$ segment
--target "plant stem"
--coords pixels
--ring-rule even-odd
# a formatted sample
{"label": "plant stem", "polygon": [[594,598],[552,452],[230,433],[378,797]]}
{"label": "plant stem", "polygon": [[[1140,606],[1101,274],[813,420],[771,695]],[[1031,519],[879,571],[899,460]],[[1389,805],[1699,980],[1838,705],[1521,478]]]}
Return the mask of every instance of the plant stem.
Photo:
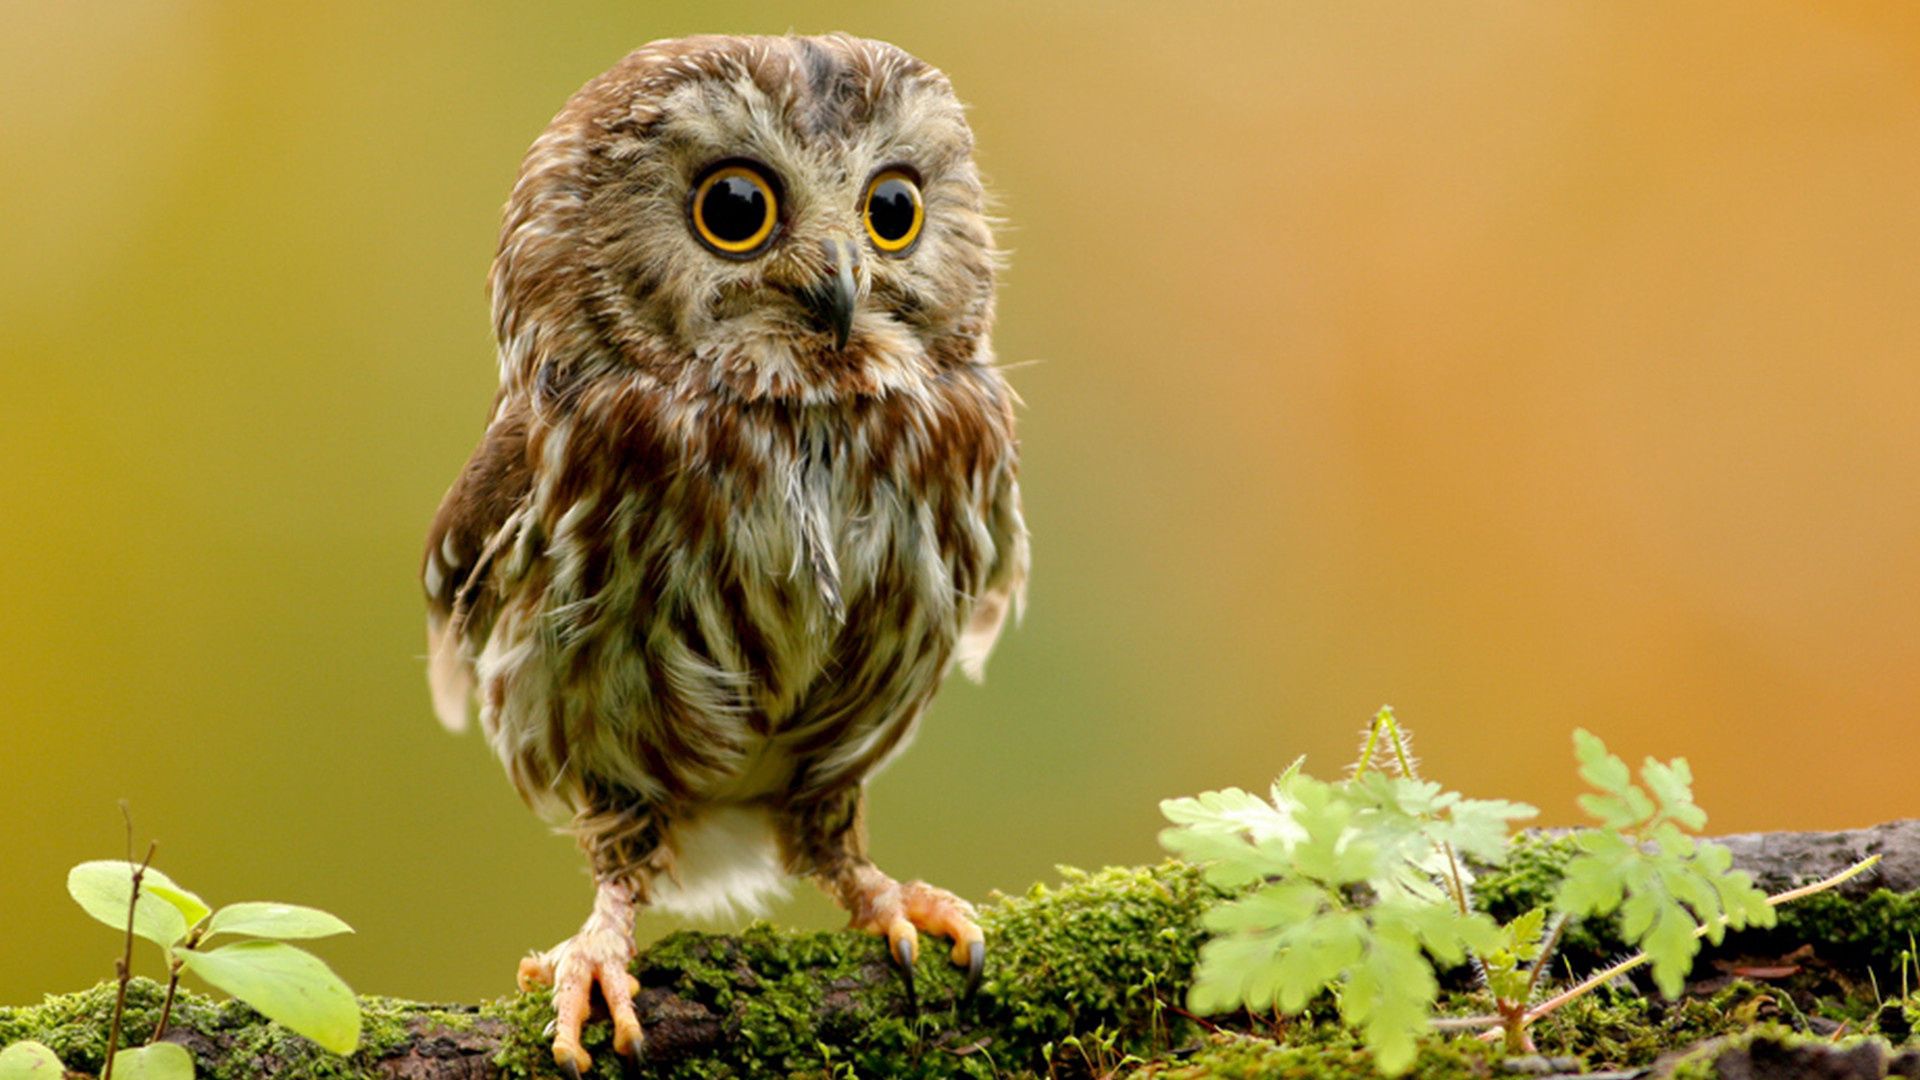
{"label": "plant stem", "polygon": [[[1417,768],[1409,752],[1404,738],[1391,709],[1384,708],[1376,715],[1374,733],[1385,728],[1401,776],[1409,780],[1418,780]],[[1447,885],[1459,913],[1463,916],[1470,914],[1470,904],[1456,852],[1450,843],[1443,842],[1439,847],[1446,857],[1448,866]],[[1371,755],[1373,739],[1370,734],[1368,755]]]}
{"label": "plant stem", "polygon": [[1380,732],[1383,726],[1392,722],[1392,708],[1383,706],[1373,719],[1360,755],[1355,765],[1353,779],[1357,780],[1362,777],[1371,765],[1378,743]]}
{"label": "plant stem", "polygon": [[[1614,978],[1648,962],[1650,956],[1643,951],[1607,968],[1530,1010],[1518,1019],[1523,1028]],[[1769,896],[1766,901],[1769,906],[1777,907],[1835,887],[1863,873],[1878,863],[1882,856],[1875,854],[1826,879]],[[1724,916],[1698,928],[1692,933],[1695,938],[1705,937],[1714,927],[1725,925],[1729,920]],[[1502,1031],[1497,1029],[1483,1034],[1480,1039],[1487,1041],[1501,1037]]]}
{"label": "plant stem", "polygon": [[[125,1001],[130,980],[134,937],[134,919],[143,877],[157,848],[157,840],[150,843],[145,859],[132,871],[130,895],[123,956],[115,961],[118,985],[106,1052],[106,1058],[102,1080],[112,1080],[113,1060],[119,1044]],[[129,817],[129,841],[131,845],[131,822]]]}
{"label": "plant stem", "polygon": [[171,1008],[175,999],[183,961],[176,959],[170,964],[170,973],[161,1013],[148,1045],[156,1044],[165,1032],[169,1022]]}
{"label": "plant stem", "polygon": [[1544,969],[1548,965],[1569,920],[1565,913],[1558,913],[1555,918],[1530,971],[1525,993],[1523,1000],[1530,1000]]}
{"label": "plant stem", "polygon": [[1418,780],[1416,768],[1406,748],[1405,741],[1393,715],[1390,711],[1385,714],[1385,723],[1391,738],[1391,743],[1401,775],[1410,780]]}
{"label": "plant stem", "polygon": [[1444,841],[1440,846],[1447,859],[1448,869],[1448,886],[1459,914],[1464,917],[1470,914],[1470,906],[1464,881],[1456,854],[1450,843]]}

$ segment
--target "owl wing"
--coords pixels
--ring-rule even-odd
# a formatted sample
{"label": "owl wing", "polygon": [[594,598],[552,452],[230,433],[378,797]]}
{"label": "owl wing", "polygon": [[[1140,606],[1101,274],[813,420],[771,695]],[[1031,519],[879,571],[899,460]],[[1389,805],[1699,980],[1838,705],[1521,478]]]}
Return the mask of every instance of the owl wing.
{"label": "owl wing", "polygon": [[1010,463],[989,509],[987,525],[995,546],[995,555],[979,595],[955,645],[954,661],[969,678],[979,683],[984,677],[984,667],[1011,611],[1017,621],[1023,611],[1030,558],[1030,544],[1023,516],[1018,483]]}
{"label": "owl wing", "polygon": [[429,532],[421,574],[428,606],[429,684],[437,716],[451,730],[462,730],[467,722],[473,691],[472,646],[485,638],[499,596],[492,579],[496,561],[514,537],[531,487],[532,470],[527,459],[528,412],[523,403],[497,401],[493,419],[468,462],[443,499]]}

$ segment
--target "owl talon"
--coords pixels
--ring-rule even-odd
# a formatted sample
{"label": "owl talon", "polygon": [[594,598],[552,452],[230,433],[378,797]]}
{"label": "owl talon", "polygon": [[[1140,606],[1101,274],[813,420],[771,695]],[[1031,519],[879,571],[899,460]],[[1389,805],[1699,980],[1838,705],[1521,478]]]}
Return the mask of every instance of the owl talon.
{"label": "owl talon", "polygon": [[960,1000],[963,1004],[971,1002],[979,986],[984,972],[985,952],[984,940],[967,942],[968,950],[967,970]]}
{"label": "owl talon", "polygon": [[899,969],[905,992],[908,1017],[918,1018],[920,1012],[917,994],[914,970],[910,967],[900,967]]}
{"label": "owl talon", "polygon": [[563,1060],[556,1062],[561,1074],[569,1080],[582,1080],[582,1074],[578,1066],[569,1060]]}

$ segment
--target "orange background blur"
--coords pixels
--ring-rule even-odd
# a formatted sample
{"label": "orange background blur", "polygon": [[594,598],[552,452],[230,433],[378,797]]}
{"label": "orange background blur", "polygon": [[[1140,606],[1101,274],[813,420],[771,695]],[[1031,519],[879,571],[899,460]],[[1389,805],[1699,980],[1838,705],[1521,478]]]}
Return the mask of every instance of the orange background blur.
{"label": "orange background blur", "polygon": [[[1920,666],[1920,7],[1900,4],[1356,3],[1210,5],[795,5],[342,3],[322,5],[9,2],[0,39],[0,439],[7,483],[0,547],[0,1002],[104,978],[118,944],[63,896],[70,863],[121,854],[120,797],[172,875],[215,900],[286,899],[331,908],[361,932],[321,950],[359,990],[450,1000],[506,992],[517,955],[571,933],[589,897],[578,855],[523,810],[477,737],[451,738],[431,720],[422,675],[417,549],[436,502],[480,431],[494,376],[482,281],[518,156],[570,92],[634,45],[694,30],[846,29],[895,41],[947,70],[968,102],[1016,257],[1003,289],[998,346],[1025,398],[1026,491],[1038,558],[1029,621],[1004,642],[986,687],[950,687],[913,751],[873,785],[873,840],[882,865],[981,897],[1078,865],[1154,859],[1160,797],[1266,781],[1297,755],[1336,773],[1373,708],[1391,701],[1418,733],[1429,775],[1472,793],[1523,798],[1574,821],[1569,729],[1587,725],[1629,757],[1688,755],[1715,829],[1843,827],[1914,814]],[[781,921],[825,927],[840,917],[803,885]]]}

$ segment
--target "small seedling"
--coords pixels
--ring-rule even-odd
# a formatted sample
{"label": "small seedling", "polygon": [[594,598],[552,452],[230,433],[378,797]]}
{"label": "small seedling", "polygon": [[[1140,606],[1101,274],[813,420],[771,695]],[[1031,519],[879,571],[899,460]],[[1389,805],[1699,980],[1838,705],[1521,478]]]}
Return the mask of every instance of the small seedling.
{"label": "small seedling", "polygon": [[[1539,1018],[1629,969],[1651,961],[1655,985],[1668,997],[1678,996],[1703,936],[1717,943],[1727,928],[1773,925],[1774,906],[1838,884],[1872,866],[1873,858],[1825,881],[1769,898],[1732,864],[1726,848],[1691,836],[1707,819],[1691,799],[1691,773],[1684,759],[1644,762],[1636,784],[1627,765],[1585,730],[1574,733],[1580,775],[1598,790],[1579,799],[1600,826],[1581,832],[1551,909],[1534,909],[1501,926],[1470,905],[1472,877],[1462,857],[1490,866],[1505,862],[1513,823],[1535,815],[1531,806],[1499,800],[1471,800],[1420,779],[1393,711],[1383,708],[1374,720],[1351,776],[1331,783],[1306,776],[1298,761],[1276,781],[1266,799],[1235,789],[1164,801],[1160,808],[1174,826],[1160,834],[1164,847],[1204,866],[1208,881],[1233,894],[1202,917],[1214,937],[1203,945],[1188,1000],[1193,1013],[1212,1016],[1239,1008],[1297,1014],[1322,993],[1331,993],[1343,1019],[1359,1029],[1381,1072],[1395,1076],[1413,1065],[1417,1037],[1430,1027],[1438,986],[1434,967],[1474,960],[1493,1007],[1493,1015],[1449,1021],[1448,1026],[1486,1027],[1513,1051],[1531,1050],[1527,1028]],[[1643,951],[1543,1003],[1532,1001],[1569,920],[1617,912],[1622,937]]]}
{"label": "small seedling", "polygon": [[[315,908],[279,903],[244,902],[213,909],[203,900],[151,866],[151,848],[145,861],[107,860],[82,863],[69,871],[68,892],[88,915],[127,934],[126,954],[116,962],[118,986],[102,1080],[194,1080],[192,1056],[181,1045],[159,1041],[167,1028],[182,971],[188,971],[335,1054],[350,1054],[358,1047],[361,1025],[360,1007],[351,989],[320,959],[287,941],[349,933],[352,929],[337,917]],[[160,1017],[147,1045],[120,1049],[120,1030],[135,936],[151,941],[161,948],[169,975]],[[56,1080],[64,1074],[58,1056],[39,1042],[21,1042],[0,1051],[0,1080]],[[243,938],[215,946],[211,942],[221,935]]]}

